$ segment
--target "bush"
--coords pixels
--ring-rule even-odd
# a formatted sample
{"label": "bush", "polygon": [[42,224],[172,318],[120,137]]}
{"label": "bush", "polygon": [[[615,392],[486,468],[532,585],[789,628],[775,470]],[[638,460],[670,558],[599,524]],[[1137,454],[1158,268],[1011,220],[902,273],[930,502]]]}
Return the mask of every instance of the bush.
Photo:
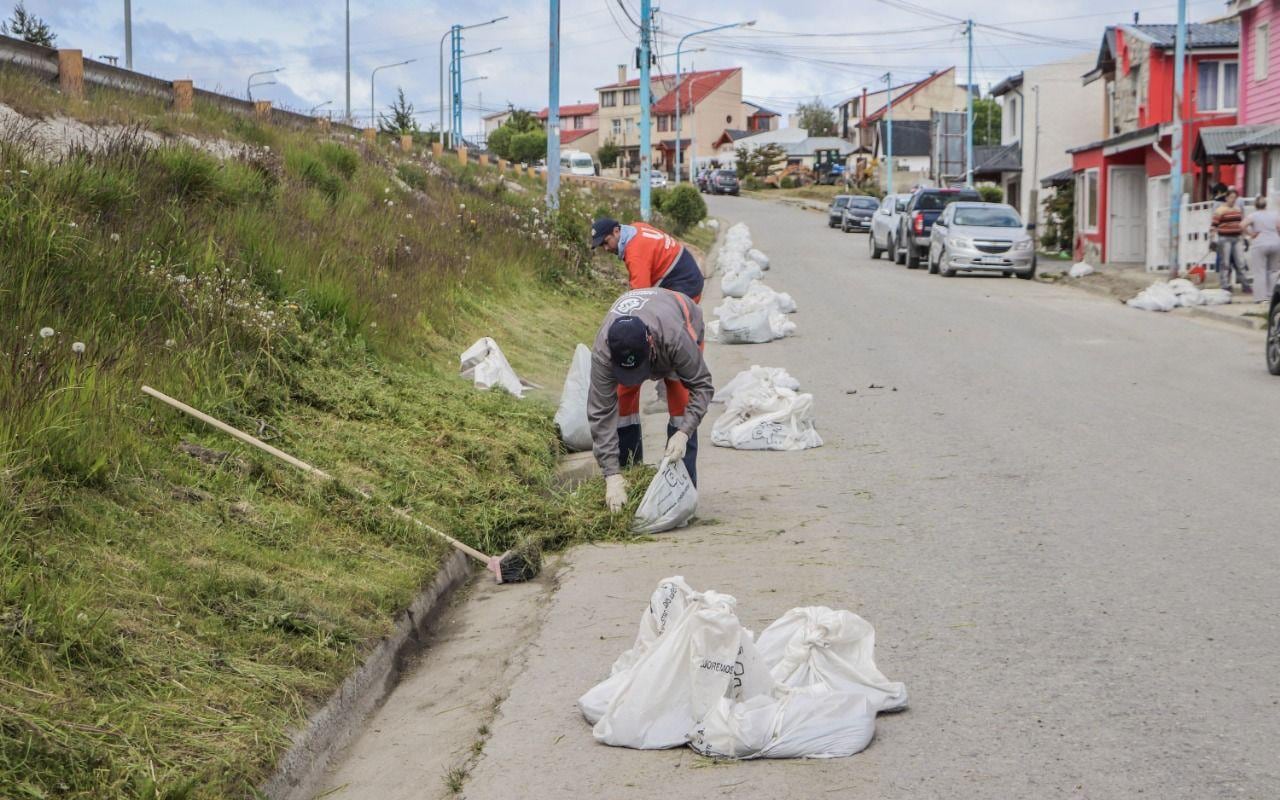
{"label": "bush", "polygon": [[344,179],[348,181],[354,177],[359,164],[359,157],[355,151],[338,143],[328,142],[321,144],[318,149],[319,157]]}
{"label": "bush", "polygon": [[794,176],[785,176],[780,183],[781,188],[786,189],[796,188],[799,184],[798,179]]}
{"label": "bush", "polygon": [[705,218],[707,214],[707,206],[701,195],[695,187],[686,183],[665,191],[666,195],[663,200],[662,213],[673,221],[676,233],[680,234]]}
{"label": "bush", "polygon": [[991,185],[983,185],[976,188],[983,202],[1000,203],[1004,201],[1004,191],[999,187]]}

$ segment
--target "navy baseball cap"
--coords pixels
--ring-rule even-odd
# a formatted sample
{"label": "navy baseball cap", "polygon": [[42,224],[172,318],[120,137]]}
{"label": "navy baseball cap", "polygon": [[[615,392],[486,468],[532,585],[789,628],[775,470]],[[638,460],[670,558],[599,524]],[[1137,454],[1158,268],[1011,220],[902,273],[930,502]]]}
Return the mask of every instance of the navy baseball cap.
{"label": "navy baseball cap", "polygon": [[607,236],[620,226],[618,222],[608,217],[602,217],[593,222],[591,231],[592,235],[592,239],[591,244],[592,248],[600,247]]}
{"label": "navy baseball cap", "polygon": [[625,386],[636,386],[642,384],[650,375],[649,365],[650,359],[649,332],[642,320],[633,316],[620,316],[611,323],[607,336],[607,340],[610,350],[614,376],[618,383]]}

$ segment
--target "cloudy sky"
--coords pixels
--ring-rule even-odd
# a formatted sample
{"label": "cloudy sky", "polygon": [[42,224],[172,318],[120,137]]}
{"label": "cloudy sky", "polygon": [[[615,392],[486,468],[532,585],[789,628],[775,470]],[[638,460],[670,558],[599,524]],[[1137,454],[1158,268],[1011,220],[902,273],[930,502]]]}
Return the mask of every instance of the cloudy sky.
{"label": "cloudy sky", "polygon": [[[954,64],[964,77],[967,43],[957,19],[972,17],[977,25],[974,40],[975,81],[985,86],[1029,66],[1096,51],[1104,25],[1130,21],[1137,11],[1143,23],[1173,22],[1177,7],[1167,0],[1135,0],[1123,8],[1111,0],[955,0],[938,6],[920,0],[666,0],[657,15],[659,64],[672,70],[678,37],[711,25],[756,19],[755,28],[716,33],[688,40],[681,63],[699,68],[742,66],[746,98],[784,112],[814,95],[830,103],[874,85],[888,69],[908,80]],[[243,96],[250,72],[282,67],[275,84],[255,88],[254,95],[303,112],[323,102],[340,114],[345,103],[343,31],[345,0],[133,0],[134,69],[168,79],[190,76],[200,87]],[[351,0],[352,114],[369,119],[371,69],[408,58],[417,62],[378,73],[376,103],[381,113],[402,86],[425,128],[438,122],[439,41],[452,23],[466,24],[504,15],[510,19],[466,33],[465,51],[475,53],[501,46],[500,52],[464,60],[464,78],[485,77],[464,86],[466,132],[477,130],[481,113],[508,106],[542,108],[547,98],[548,2],[507,0]],[[634,63],[639,0],[562,0],[562,103],[595,101],[594,87],[614,80],[620,63]],[[28,10],[46,19],[59,36],[59,46],[81,48],[90,57],[124,54],[123,0],[25,0]],[[1224,12],[1222,0],[1191,0],[1189,18],[1203,21]]]}

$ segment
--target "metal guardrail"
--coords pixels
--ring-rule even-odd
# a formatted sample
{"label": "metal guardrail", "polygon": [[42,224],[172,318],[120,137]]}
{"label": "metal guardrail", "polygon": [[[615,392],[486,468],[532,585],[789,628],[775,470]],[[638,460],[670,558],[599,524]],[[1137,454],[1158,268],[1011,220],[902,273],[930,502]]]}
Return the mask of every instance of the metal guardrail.
{"label": "metal guardrail", "polygon": [[[169,101],[173,98],[173,82],[88,58],[83,58],[83,78],[86,84]],[[58,76],[58,50],[7,36],[0,35],[0,67],[16,68],[50,80],[56,80]],[[254,104],[250,101],[202,89],[194,88],[193,95],[196,102],[204,102],[230,112],[251,115],[255,113]],[[314,126],[319,118],[285,109],[271,108],[271,121],[297,127]],[[331,127],[359,134],[358,128],[334,122]]]}

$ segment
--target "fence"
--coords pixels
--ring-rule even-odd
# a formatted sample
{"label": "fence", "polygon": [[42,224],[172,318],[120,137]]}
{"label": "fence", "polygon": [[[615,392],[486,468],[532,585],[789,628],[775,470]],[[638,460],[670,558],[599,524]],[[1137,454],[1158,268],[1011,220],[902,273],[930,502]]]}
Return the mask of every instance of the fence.
{"label": "fence", "polygon": [[[1193,266],[1215,262],[1215,254],[1211,232],[1213,212],[1218,204],[1212,201],[1191,203],[1189,195],[1183,194],[1180,212],[1180,229],[1177,258],[1180,273]],[[1146,269],[1151,272],[1167,270],[1171,261],[1169,251],[1172,208],[1165,207],[1157,209],[1154,215],[1153,228],[1148,239]],[[1274,180],[1268,182],[1267,190],[1268,206],[1272,208],[1280,207],[1280,195]],[[1255,208],[1254,198],[1242,198],[1241,206],[1246,215]]]}
{"label": "fence", "polygon": [[[0,35],[0,67],[15,68],[59,83],[65,91],[86,84],[154,98],[173,103],[176,109],[190,111],[184,105],[183,92],[189,92],[189,99],[200,101],[230,112],[250,115],[268,113],[271,122],[296,127],[315,126],[319,118],[288,110],[256,105],[254,102],[193,87],[189,80],[168,81],[82,56],[79,50],[59,50]],[[334,127],[358,134],[360,129],[335,123]]]}

